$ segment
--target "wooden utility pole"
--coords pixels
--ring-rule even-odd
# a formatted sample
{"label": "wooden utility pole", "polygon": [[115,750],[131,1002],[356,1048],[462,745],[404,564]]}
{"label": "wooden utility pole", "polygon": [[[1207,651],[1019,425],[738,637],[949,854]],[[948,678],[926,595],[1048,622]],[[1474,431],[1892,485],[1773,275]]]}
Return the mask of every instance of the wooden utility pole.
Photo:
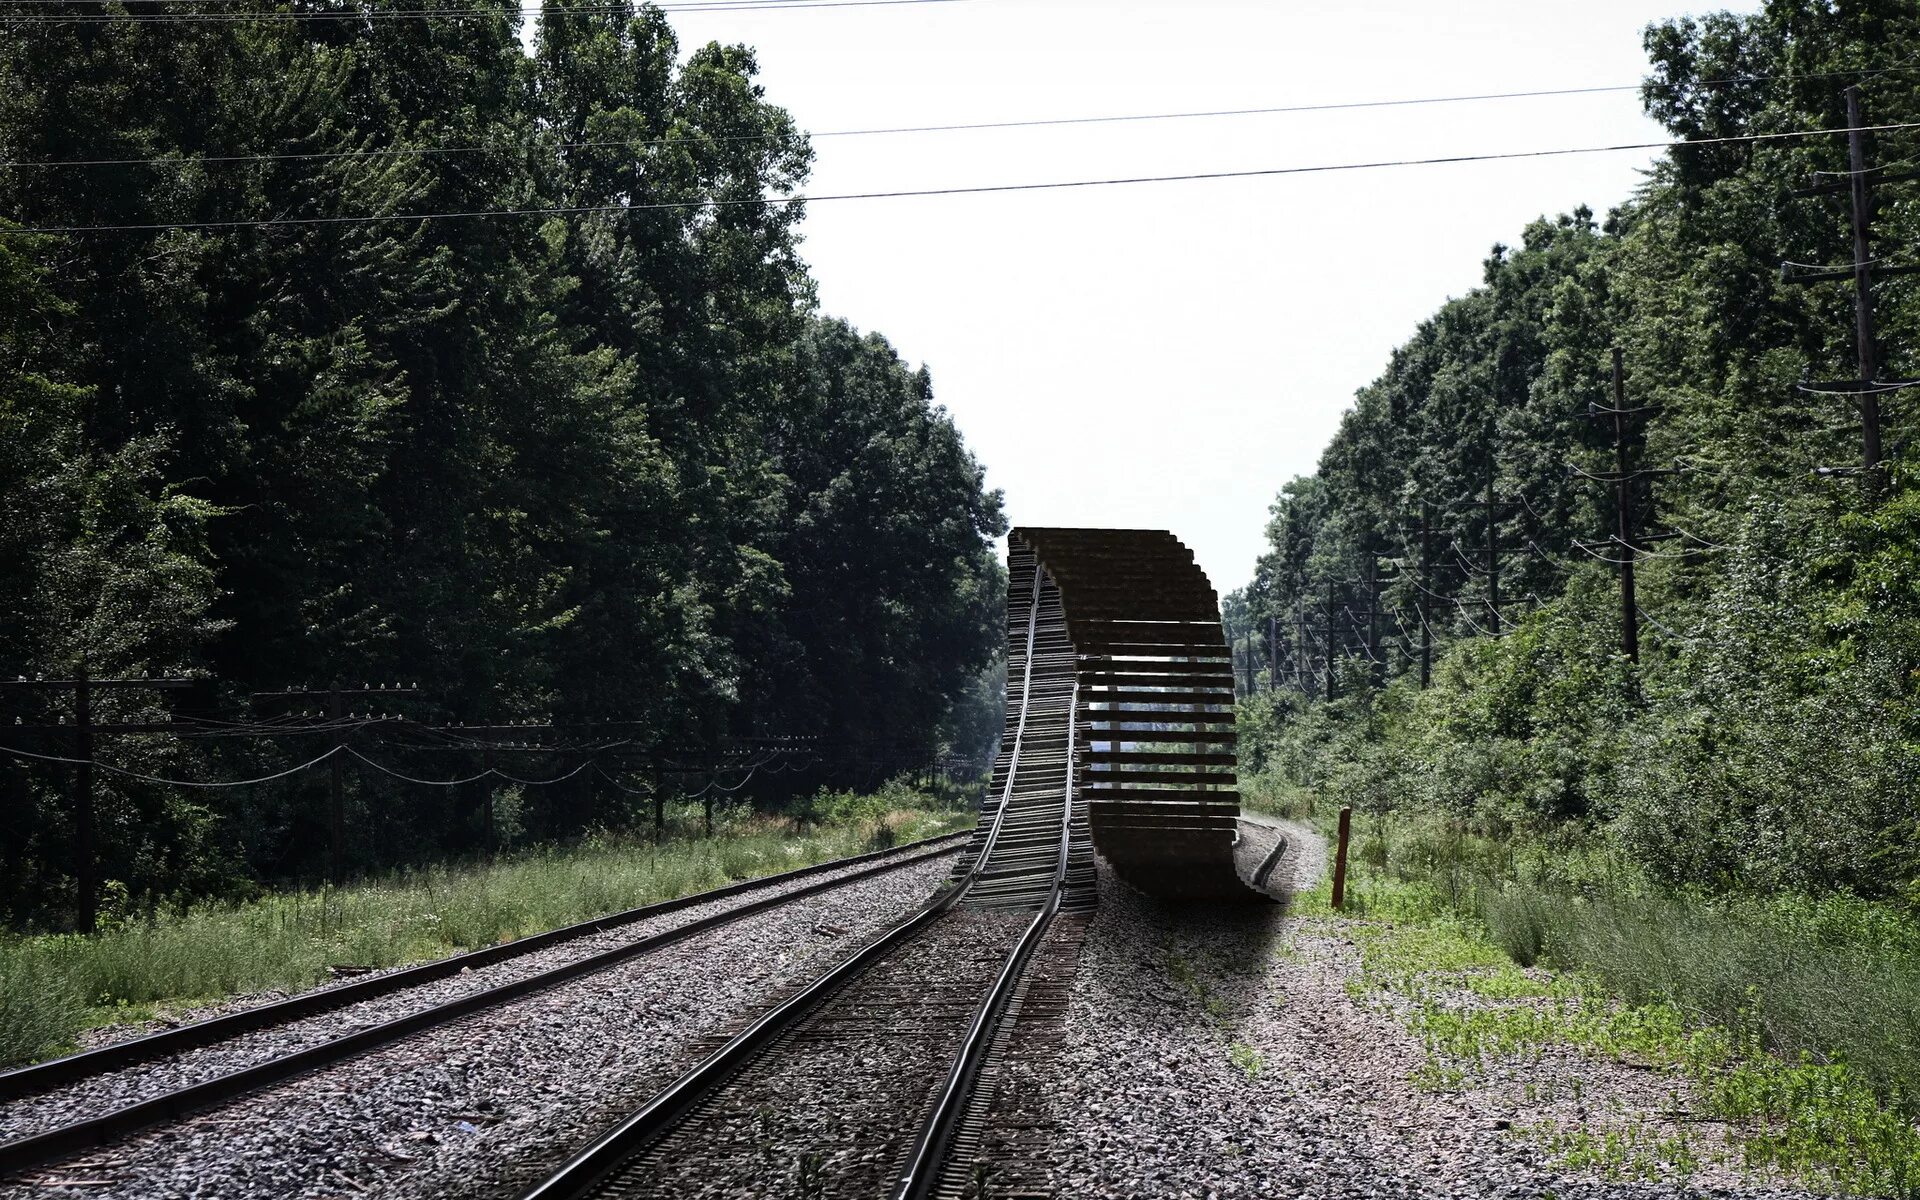
{"label": "wooden utility pole", "polygon": [[[1866,165],[1864,117],[1858,84],[1845,89],[1849,168],[1845,182],[1815,184],[1792,193],[1799,197],[1846,192],[1849,198],[1852,262],[1846,266],[1808,268],[1798,264],[1782,263],[1782,282],[1797,284],[1850,279],[1854,287],[1856,361],[1858,377],[1854,380],[1799,385],[1804,393],[1852,395],[1858,407],[1861,424],[1862,463],[1857,469],[1821,468],[1818,474],[1861,474],[1867,498],[1877,496],[1885,486],[1879,394],[1916,385],[1920,379],[1881,380],[1872,287],[1876,271],[1872,251],[1873,188],[1877,185],[1920,180],[1920,171],[1889,172]],[[1920,264],[1879,266],[1876,273],[1883,278],[1920,272]]]}
{"label": "wooden utility pole", "polygon": [[1613,405],[1612,419],[1618,478],[1615,483],[1616,523],[1621,552],[1619,567],[1622,651],[1631,663],[1638,663],[1638,613],[1635,595],[1635,556],[1637,552],[1633,531],[1631,476],[1628,459],[1623,357],[1622,349],[1616,345],[1611,352]]}
{"label": "wooden utility pole", "polygon": [[1606,408],[1589,402],[1587,414],[1591,419],[1610,419],[1616,470],[1599,474],[1589,473],[1569,463],[1569,473],[1612,486],[1616,512],[1613,531],[1604,542],[1593,544],[1575,541],[1574,545],[1616,566],[1620,583],[1621,627],[1621,652],[1631,663],[1639,662],[1639,648],[1635,569],[1642,542],[1664,540],[1678,534],[1646,534],[1635,529],[1634,512],[1634,483],[1641,478],[1678,473],[1676,468],[1635,468],[1632,464],[1628,418],[1655,411],[1653,406],[1628,407],[1625,398],[1624,352],[1617,346],[1611,349],[1611,375],[1612,405]]}
{"label": "wooden utility pole", "polygon": [[1255,693],[1254,652],[1252,626],[1240,630],[1241,640],[1244,644],[1244,664],[1243,668],[1244,690],[1246,696],[1251,699]]}
{"label": "wooden utility pole", "polygon": [[335,726],[336,738],[329,762],[330,805],[329,810],[329,876],[336,886],[344,881],[345,865],[345,840],[344,761],[346,744],[344,732],[338,729],[344,715],[342,690],[336,686],[329,690],[328,718]]}
{"label": "wooden utility pole", "polygon": [[[111,732],[166,732],[171,726],[166,723],[102,724],[94,719],[94,698],[97,691],[134,689],[177,692],[198,686],[200,681],[182,677],[135,679],[92,679],[84,668],[71,679],[0,680],[0,689],[28,691],[67,691],[73,694],[74,724],[72,728],[71,755],[73,762],[70,810],[74,840],[73,872],[76,884],[76,926],[81,933],[92,933],[97,929],[99,889],[99,856],[94,764],[96,734]],[[11,733],[40,733],[64,731],[59,726],[13,726]]]}
{"label": "wooden utility pole", "polygon": [[1878,376],[1876,333],[1871,290],[1871,200],[1866,170],[1859,87],[1855,84],[1845,90],[1848,133],[1857,359],[1861,388],[1858,398],[1862,424],[1863,469],[1869,496],[1880,492],[1882,463],[1879,405],[1875,389]]}
{"label": "wooden utility pole", "polygon": [[1326,670],[1325,689],[1325,699],[1329,701],[1334,700],[1336,687],[1335,678],[1334,629],[1333,614],[1334,600],[1332,584],[1329,584],[1323,606],[1323,622],[1325,638],[1323,647]]}
{"label": "wooden utility pole", "polygon": [[1496,474],[1492,449],[1492,436],[1490,424],[1485,489],[1485,502],[1486,544],[1484,548],[1484,556],[1488,595],[1488,607],[1491,632],[1496,638],[1501,632],[1499,581],[1499,525],[1495,494],[1495,480]]}
{"label": "wooden utility pole", "polygon": [[[1420,677],[1420,688],[1425,691],[1430,685],[1432,649],[1431,626],[1425,610],[1423,590],[1415,601],[1415,610],[1421,626]],[[1423,501],[1421,510],[1420,543],[1419,588],[1424,589],[1431,585],[1430,537],[1431,533],[1431,505]]]}
{"label": "wooden utility pole", "polygon": [[1298,630],[1298,638],[1296,646],[1296,682],[1301,695],[1306,698],[1311,698],[1311,661],[1308,620],[1306,612],[1304,595],[1296,598],[1296,614]]}
{"label": "wooden utility pole", "polygon": [[328,873],[330,881],[337,885],[344,881],[347,857],[345,777],[348,742],[345,727],[346,701],[351,698],[418,698],[421,689],[414,685],[364,685],[358,689],[335,685],[322,690],[302,689],[250,693],[250,699],[255,702],[267,699],[305,700],[322,699],[326,701],[329,727],[335,735],[334,746],[328,758],[329,774],[329,854]]}
{"label": "wooden utility pole", "polygon": [[491,746],[482,746],[482,756],[481,803],[484,844],[490,854],[498,851],[498,843],[495,806],[494,754]]}
{"label": "wooden utility pole", "polygon": [[77,914],[79,931],[85,935],[95,932],[97,921],[98,889],[98,860],[93,772],[93,721],[90,683],[84,668],[74,682],[75,735],[74,816],[76,851]]}
{"label": "wooden utility pole", "polygon": [[1367,621],[1366,633],[1369,662],[1369,673],[1376,687],[1385,681],[1384,662],[1380,656],[1379,615],[1380,586],[1378,576],[1378,558],[1370,552],[1367,556],[1367,573],[1368,605],[1365,613]]}

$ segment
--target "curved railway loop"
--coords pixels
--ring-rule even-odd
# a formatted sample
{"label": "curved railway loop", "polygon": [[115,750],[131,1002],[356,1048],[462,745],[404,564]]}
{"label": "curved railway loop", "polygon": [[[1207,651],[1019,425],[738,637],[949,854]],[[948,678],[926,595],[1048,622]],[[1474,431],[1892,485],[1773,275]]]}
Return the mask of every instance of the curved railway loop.
{"label": "curved railway loop", "polygon": [[[1234,871],[1233,679],[1214,594],[1186,547],[1157,531],[1020,529],[1009,543],[1007,715],[980,822],[947,887],[918,910],[751,1020],[668,1087],[529,1193],[528,1198],[766,1195],[788,1173],[803,1194],[886,1195],[898,1200],[969,1195],[990,1109],[987,1092],[1029,989],[1028,968],[1044,943],[1072,943],[1094,899],[1096,848],[1129,883],[1161,896],[1213,900],[1256,899]],[[1053,977],[1040,1008],[1058,1011],[1061,988]]]}
{"label": "curved railway loop", "polygon": [[1149,893],[1178,898],[1242,901],[1262,900],[1235,873],[1232,850],[1238,809],[1232,660],[1220,621],[1217,596],[1188,548],[1166,531],[1039,528],[1020,528],[1010,534],[1010,546],[1030,552],[1061,592],[1079,686],[1076,720],[1087,729],[1082,790],[1095,847],[1123,879]]}

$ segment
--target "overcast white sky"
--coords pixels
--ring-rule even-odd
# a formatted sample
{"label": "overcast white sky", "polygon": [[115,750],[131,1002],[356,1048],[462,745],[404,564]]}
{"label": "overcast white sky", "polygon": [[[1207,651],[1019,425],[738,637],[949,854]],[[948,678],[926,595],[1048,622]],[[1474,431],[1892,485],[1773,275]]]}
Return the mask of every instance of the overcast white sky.
{"label": "overcast white sky", "polygon": [[[1516,242],[1526,221],[1586,203],[1599,214],[1631,195],[1651,151],[1536,160],[1012,194],[816,203],[803,228],[823,311],[885,334],[910,362],[923,364],[1017,524],[1167,527],[1192,547],[1222,595],[1249,579],[1272,498],[1285,479],[1311,470],[1352,396],[1439,303],[1474,286],[1493,242]],[[755,47],[768,94],[810,131],[1338,102],[1638,83],[1646,66],[1639,39],[1646,23],[1687,11],[1684,0],[1398,0],[1137,3],[1115,0],[965,0],[961,3],[671,15],[687,49],[713,39]],[[1276,167],[1660,140],[1631,90],[1588,96],[1019,130],[818,138],[812,193],[850,192]]]}

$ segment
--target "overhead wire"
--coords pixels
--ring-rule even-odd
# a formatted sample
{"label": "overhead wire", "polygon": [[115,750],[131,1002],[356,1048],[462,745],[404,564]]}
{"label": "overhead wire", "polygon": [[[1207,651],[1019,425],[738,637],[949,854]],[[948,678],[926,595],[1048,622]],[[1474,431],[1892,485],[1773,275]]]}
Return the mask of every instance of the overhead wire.
{"label": "overhead wire", "polygon": [[[454,779],[429,779],[405,774],[342,742],[304,762],[264,775],[236,780],[196,780],[171,778],[128,769],[96,758],[81,758],[32,751],[0,744],[0,755],[60,765],[92,767],[115,775],[157,785],[209,789],[250,787],[287,778],[314,768],[342,753],[391,778],[423,786],[448,787],[473,783],[490,777],[529,787],[546,786],[572,779],[588,768],[599,769],[599,753],[620,747],[616,744],[585,751],[577,747],[537,747],[558,754],[585,754],[582,762],[573,769],[547,779],[526,779],[494,767]],[[746,769],[747,774],[738,784],[718,790],[736,792],[758,770],[784,756],[806,753],[806,764],[792,769],[811,769],[817,758],[813,747],[795,747],[764,754],[747,763],[682,769],[713,774],[717,783],[720,772]],[[507,749],[503,746],[475,745],[467,749]],[[791,767],[784,765],[772,773],[782,773]],[[330,729],[315,729],[310,732],[338,732]],[[429,749],[462,747],[414,747]]]}
{"label": "overhead wire", "polygon": [[[1566,96],[1636,90],[1637,84],[1269,106],[1232,109],[1192,110],[844,129],[804,132],[807,139],[840,138],[999,130],[1344,111]],[[468,144],[462,145],[248,154],[0,161],[0,167],[31,167],[36,168],[143,165],[181,167],[205,164],[353,158],[413,157],[511,151],[513,146]],[[708,141],[718,143],[765,142],[787,135],[780,133],[743,134],[714,136],[698,133],[664,137],[543,143],[535,148],[555,150],[621,147],[634,148]]]}
{"label": "overhead wire", "polygon": [[1655,618],[1643,608],[1636,604],[1635,610],[1641,618],[1651,624],[1663,634],[1674,641],[1689,642],[1698,639],[1677,633]]}
{"label": "overhead wire", "polygon": [[[254,21],[386,21],[441,17],[505,19],[512,16],[562,16],[633,15],[633,5],[615,4],[561,6],[520,5],[509,7],[444,7],[401,9],[344,9],[327,11],[175,12],[147,13],[31,13],[3,18],[12,24],[197,24]],[[761,12],[840,8],[893,7],[909,5],[967,3],[973,0],[740,0],[692,0],[680,3],[665,0],[654,5],[663,12]]]}
{"label": "overhead wire", "polygon": [[84,759],[31,752],[14,747],[0,746],[0,753],[33,760],[78,766],[85,765],[117,775],[159,785],[208,789],[219,789],[252,786],[288,777],[318,766],[346,748],[342,746],[335,746],[307,762],[264,776],[240,780],[204,781],[172,779],[145,774],[94,759]]}
{"label": "overhead wire", "polygon": [[0,236],[343,225],[446,219],[580,215],[694,209],[721,209],[753,205],[786,206],[823,202],[1018,193],[1162,183],[1277,177],[1362,170],[1520,160],[1588,154],[1757,142],[1861,132],[1879,132],[1920,128],[1920,121],[1869,126],[1608,145],[1254,169],[863,192],[619,204],[546,206],[517,209],[480,209],[429,212],[82,225],[60,225],[0,227]]}

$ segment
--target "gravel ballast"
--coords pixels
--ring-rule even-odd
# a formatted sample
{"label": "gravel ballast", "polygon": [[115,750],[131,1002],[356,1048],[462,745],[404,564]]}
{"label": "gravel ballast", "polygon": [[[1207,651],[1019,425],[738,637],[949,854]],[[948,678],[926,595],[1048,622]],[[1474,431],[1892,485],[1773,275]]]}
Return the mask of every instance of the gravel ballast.
{"label": "gravel ballast", "polygon": [[[248,1033],[212,1045],[162,1057],[13,1102],[0,1109],[0,1141],[8,1141],[141,1101],[450,1001],[506,984],[729,910],[880,865],[869,863],[801,878],[669,912],[452,975],[288,1023]],[[236,1011],[248,1005],[237,1000],[220,1011]]]}
{"label": "gravel ballast", "polygon": [[[1057,1148],[1049,1177],[1031,1188],[1063,1197],[1540,1197],[1806,1196],[1804,1192],[1745,1184],[1725,1172],[1704,1171],[1688,1184],[1610,1180],[1555,1168],[1537,1145],[1515,1134],[1514,1079],[1442,1094],[1417,1090],[1410,1080],[1427,1055],[1399,1017],[1347,995],[1359,956],[1338,922],[1290,917],[1284,907],[1203,910],[1162,905],[1101,871],[1100,907],[1087,933],[1069,1009],[1060,1069],[1047,1088]],[[1579,1114],[1600,1118],[1656,1117],[1671,1104],[1672,1079],[1570,1053],[1545,1056],[1527,1071],[1536,1084],[1579,1075]],[[1243,877],[1250,876],[1280,836],[1288,842],[1268,884],[1276,892],[1311,886],[1325,865],[1325,840],[1297,825],[1266,821],[1244,826],[1237,856]]]}
{"label": "gravel ballast", "polygon": [[[685,1067],[696,1044],[763,1000],[767,991],[817,971],[928,898],[953,862],[945,855],[751,916],[666,949],[472,1016],[80,1158],[0,1186],[0,1194],[46,1196],[48,1184],[81,1180],[87,1196],[462,1196],[498,1193],[505,1181],[528,1184]],[[697,917],[703,909],[691,908],[490,968],[224,1044],[7,1106],[8,1136],[57,1121],[129,1101],[168,1078],[200,1077],[572,958]]]}
{"label": "gravel ballast", "polygon": [[804,1196],[820,1200],[864,1200],[887,1195],[969,1025],[1030,914],[952,911],[863,974],[772,1046],[618,1179],[618,1195],[666,1200],[718,1200],[730,1197]]}

